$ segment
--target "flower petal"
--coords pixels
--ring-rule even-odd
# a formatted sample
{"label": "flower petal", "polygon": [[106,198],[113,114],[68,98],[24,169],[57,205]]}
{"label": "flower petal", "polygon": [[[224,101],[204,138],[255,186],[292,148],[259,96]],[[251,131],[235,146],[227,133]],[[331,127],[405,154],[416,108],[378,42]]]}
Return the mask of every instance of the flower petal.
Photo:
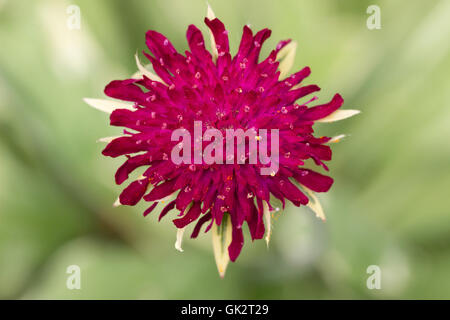
{"label": "flower petal", "polygon": [[330,188],[333,183],[333,179],[331,177],[323,175],[319,173],[309,169],[298,169],[294,174],[294,178],[301,184],[311,189],[316,192],[327,192]]}
{"label": "flower petal", "polygon": [[242,228],[234,227],[232,229],[232,240],[228,248],[228,251],[230,259],[233,263],[236,260],[240,253],[242,249],[244,242]]}
{"label": "flower petal", "polygon": [[142,154],[140,155],[139,155],[128,158],[116,172],[115,177],[115,182],[119,185],[128,179],[130,173],[139,167],[145,165],[150,164],[150,160],[148,155],[146,154]]}
{"label": "flower petal", "polygon": [[192,25],[191,24],[188,28],[186,35],[190,51],[192,52],[193,56],[198,58],[200,61],[204,62],[208,61],[208,63],[211,59],[211,53],[206,50],[203,36],[201,32],[196,26]]}
{"label": "flower petal", "polygon": [[331,101],[325,104],[320,105],[309,108],[305,110],[302,116],[302,120],[309,121],[317,121],[324,118],[328,116],[337,110],[341,107],[344,101],[342,97],[338,94],[334,95],[334,96]]}
{"label": "flower petal", "polygon": [[172,194],[174,190],[173,189],[175,183],[175,179],[172,179],[159,185],[155,187],[154,188],[149,194],[145,195],[144,199],[147,201],[156,201],[166,197],[171,194]]}
{"label": "flower petal", "polygon": [[173,222],[177,228],[183,228],[193,221],[195,221],[199,217],[201,213],[200,202],[196,202],[182,218],[177,219],[173,220]]}
{"label": "flower petal", "polygon": [[160,221],[167,213],[173,209],[174,209],[176,202],[174,199],[173,201],[171,201],[168,205],[164,207],[159,216],[158,221]]}
{"label": "flower petal", "polygon": [[298,187],[293,184],[290,180],[286,178],[279,179],[281,180],[279,181],[283,183],[283,187],[279,190],[283,193],[284,197],[291,201],[294,205],[299,206],[300,206],[300,204],[306,205],[308,203],[308,199],[298,188]]}
{"label": "flower petal", "polygon": [[209,28],[214,38],[215,44],[215,48],[219,54],[223,52],[229,52],[229,42],[227,32],[224,25],[220,20],[216,18],[212,19],[205,18],[205,23]]}
{"label": "flower petal", "polygon": [[117,138],[111,141],[105,148],[102,152],[103,155],[112,157],[116,157],[127,154],[138,152],[143,150],[145,148],[141,144],[137,144],[133,137],[123,136],[124,137]]}
{"label": "flower petal", "polygon": [[144,211],[143,216],[145,217],[153,211],[158,204],[160,202],[154,202],[151,206]]}
{"label": "flower petal", "polygon": [[297,100],[314,92],[319,91],[320,91],[320,87],[316,85],[307,85],[294,90],[290,90],[284,97],[284,102],[287,104],[291,104],[293,103]]}
{"label": "flower petal", "polygon": [[146,177],[145,179],[137,180],[131,183],[128,187],[124,189],[120,195],[120,203],[124,205],[128,205],[132,206],[138,203],[146,191],[149,183],[149,181]]}
{"label": "flower petal", "polygon": [[208,212],[200,218],[195,226],[193,231],[191,235],[191,238],[197,238],[198,235],[204,223],[205,223],[212,219],[212,216],[210,212]]}
{"label": "flower petal", "polygon": [[[256,207],[253,202],[250,205],[250,210],[246,218],[250,233],[252,240],[261,239],[263,238],[265,231],[264,223],[261,222],[262,218],[260,214],[259,215],[259,211]],[[245,197],[247,197],[247,194],[244,194]]]}
{"label": "flower petal", "polygon": [[107,96],[117,99],[126,101],[130,101],[134,103],[144,103],[146,98],[146,94],[142,90],[137,84],[135,83],[139,81],[135,79],[128,79],[124,80],[116,80],[112,81],[105,87],[104,92]]}

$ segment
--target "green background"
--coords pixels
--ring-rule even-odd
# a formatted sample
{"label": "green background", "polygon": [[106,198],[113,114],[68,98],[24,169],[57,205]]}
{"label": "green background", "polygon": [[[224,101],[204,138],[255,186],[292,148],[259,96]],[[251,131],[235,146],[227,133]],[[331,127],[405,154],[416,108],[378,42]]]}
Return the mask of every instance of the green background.
{"label": "green background", "polygon": [[[123,160],[101,157],[102,143],[96,143],[97,138],[119,134],[121,129],[109,127],[107,115],[84,104],[82,97],[103,97],[103,88],[110,80],[127,78],[136,71],[133,54],[145,48],[144,33],[150,28],[165,33],[180,52],[187,49],[185,34],[188,25],[194,23],[204,31],[205,1],[162,0],[158,1],[49,1],[0,0],[0,298],[56,299],[101,298],[136,299],[255,299],[450,298],[450,172],[449,168],[450,102],[450,1],[297,1],[210,1],[214,10],[230,32],[231,49],[236,50],[244,24],[250,23],[254,30],[269,27],[273,32],[263,51],[264,56],[282,39],[291,38],[299,42],[294,69],[309,65],[313,71],[307,82],[321,86],[320,101],[327,101],[338,91],[345,99],[344,107],[363,110],[359,116],[337,123],[315,125],[319,135],[349,134],[342,142],[333,146],[333,160],[329,165],[335,182],[329,193],[319,195],[329,220],[322,224],[308,209],[291,206],[276,219],[269,251],[263,241],[247,241],[237,263],[230,264],[225,279],[219,279],[212,252],[210,234],[201,234],[198,240],[185,239],[183,254],[174,249],[175,229],[169,217],[157,224],[155,212],[143,219],[144,202],[135,207],[111,207],[122,187],[114,185],[113,174]],[[369,290],[366,285],[368,265],[379,265],[382,271],[381,290]],[[372,3],[381,7],[381,30],[368,30],[366,9]],[[68,290],[66,269],[70,264],[81,267],[81,290]],[[81,10],[81,30],[69,30],[66,26],[69,4],[78,4]]]}

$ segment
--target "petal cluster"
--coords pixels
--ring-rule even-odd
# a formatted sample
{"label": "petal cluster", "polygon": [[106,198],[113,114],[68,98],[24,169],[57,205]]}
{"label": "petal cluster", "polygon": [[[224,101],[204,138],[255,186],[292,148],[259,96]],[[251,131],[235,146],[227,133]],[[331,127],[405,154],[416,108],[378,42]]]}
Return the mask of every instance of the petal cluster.
{"label": "petal cluster", "polygon": [[[303,85],[304,80],[310,75],[310,68],[306,67],[284,78],[285,69],[280,67],[280,60],[291,55],[285,49],[292,45],[290,40],[282,41],[264,58],[260,58],[261,47],[271,34],[270,30],[264,29],[254,34],[248,26],[244,27],[241,41],[236,55],[232,56],[229,49],[228,33],[220,19],[205,18],[205,22],[213,36],[213,49],[208,51],[202,34],[196,26],[190,24],[186,34],[189,50],[180,54],[165,36],[155,31],[147,31],[146,42],[149,52],[142,52],[152,65],[153,73],[139,63],[140,75],[134,78],[113,81],[106,86],[105,95],[121,100],[110,116],[110,125],[125,128],[122,136],[112,138],[102,153],[110,157],[127,156],[126,160],[116,172],[115,180],[118,185],[124,183],[133,171],[142,167],[142,175],[128,184],[120,195],[119,202],[123,205],[134,205],[143,199],[150,204],[144,215],[148,214],[158,206],[162,206],[159,220],[173,210],[178,214],[172,221],[180,231],[190,224],[194,224],[191,237],[196,238],[204,224],[206,232],[221,225],[225,216],[231,223],[231,239],[228,248],[229,258],[234,262],[240,253],[244,243],[243,226],[247,224],[252,240],[262,238],[270,232],[270,211],[274,210],[273,199],[281,201],[283,208],[287,200],[296,205],[314,205],[314,192],[327,192],[333,183],[333,179],[305,167],[305,160],[312,159],[315,164],[328,170],[325,162],[331,160],[330,137],[314,137],[313,123],[322,119],[331,120],[343,103],[342,97],[337,93],[329,102],[314,106],[308,106],[318,98],[309,96],[321,89],[316,85]],[[175,164],[170,158],[171,152],[178,142],[171,141],[171,135],[174,130],[182,128],[194,132],[194,121],[202,121],[203,129],[216,128],[222,131],[228,128],[241,129],[279,129],[279,170],[274,175],[260,175],[261,163],[227,164]]]}

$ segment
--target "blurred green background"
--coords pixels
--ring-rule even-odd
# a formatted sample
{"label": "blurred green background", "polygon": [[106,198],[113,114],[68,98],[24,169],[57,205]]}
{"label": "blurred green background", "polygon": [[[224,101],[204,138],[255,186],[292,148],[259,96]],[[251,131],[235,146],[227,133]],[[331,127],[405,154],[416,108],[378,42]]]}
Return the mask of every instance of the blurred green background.
{"label": "blurred green background", "polygon": [[[113,208],[112,204],[122,188],[114,184],[113,173],[123,160],[101,157],[102,144],[95,141],[100,137],[118,135],[121,129],[109,127],[107,115],[82,103],[82,97],[103,97],[103,88],[110,80],[127,78],[136,71],[133,54],[145,48],[145,30],[154,29],[166,34],[180,51],[187,49],[185,34],[188,24],[194,23],[204,31],[205,1],[160,0],[106,1],[50,1],[0,0],[0,298],[55,299],[104,298],[133,299],[253,299],[450,298],[450,150],[449,146],[450,126],[450,1],[332,1],[268,1],[210,1],[215,12],[230,32],[231,48],[236,51],[244,24],[251,23],[253,30],[269,27],[273,32],[263,51],[264,56],[282,39],[291,38],[299,42],[294,69],[309,65],[313,72],[307,82],[321,85],[321,101],[328,101],[336,91],[343,95],[346,107],[363,110],[357,117],[339,123],[315,126],[319,135],[350,134],[342,142],[333,146],[333,160],[329,167],[336,182],[329,193],[319,195],[329,221],[322,223],[306,208],[289,207],[275,222],[270,249],[266,249],[264,241],[246,242],[238,262],[230,264],[225,279],[219,279],[212,252],[210,234],[202,234],[196,242],[185,238],[183,254],[174,249],[175,229],[169,217],[157,224],[157,212],[143,219],[144,202],[136,207]],[[381,290],[369,290],[366,285],[368,265],[379,265],[382,271]],[[368,30],[366,8],[372,4],[380,5],[382,29]],[[74,264],[81,267],[81,290],[68,290],[66,268]],[[73,3],[81,8],[81,30],[69,30],[66,25],[69,15],[66,10]]]}

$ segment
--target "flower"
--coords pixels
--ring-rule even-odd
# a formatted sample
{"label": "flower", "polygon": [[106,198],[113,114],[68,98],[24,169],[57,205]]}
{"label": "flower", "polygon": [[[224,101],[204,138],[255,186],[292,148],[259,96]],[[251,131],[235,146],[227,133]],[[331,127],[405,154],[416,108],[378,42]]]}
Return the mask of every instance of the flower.
{"label": "flower", "polygon": [[[294,59],[296,43],[289,40],[281,41],[265,60],[259,58],[262,45],[272,32],[266,28],[255,34],[245,25],[237,54],[233,58],[229,51],[228,33],[223,23],[209,10],[205,23],[210,28],[211,52],[206,49],[203,35],[196,26],[190,25],[187,30],[188,50],[184,55],[178,52],[167,38],[158,32],[150,30],[146,34],[146,44],[151,53],[143,52],[153,67],[153,72],[136,60],[139,72],[129,79],[112,81],[105,87],[105,95],[122,101],[85,99],[88,104],[110,113],[110,125],[126,128],[122,136],[101,139],[108,143],[102,154],[111,157],[127,156],[126,160],[115,174],[116,184],[122,184],[134,170],[144,167],[145,171],[122,191],[116,205],[135,205],[143,199],[151,204],[143,214],[147,217],[159,204],[162,208],[159,220],[175,209],[179,214],[173,221],[177,229],[176,248],[181,251],[181,240],[186,226],[194,224],[191,238],[197,238],[203,225],[207,224],[205,232],[211,230],[216,261],[220,275],[224,275],[229,260],[236,261],[244,244],[243,225],[247,223],[252,240],[264,238],[269,242],[271,230],[271,212],[280,210],[274,203],[279,201],[284,209],[287,200],[296,206],[307,205],[321,218],[326,219],[315,192],[328,192],[333,182],[332,178],[304,167],[306,160],[310,159],[328,171],[325,161],[331,160],[331,150],[329,144],[342,138],[315,137],[312,126],[316,122],[329,122],[346,118],[359,112],[355,110],[339,110],[344,101],[338,93],[327,103],[310,107],[317,96],[298,104],[298,100],[320,90],[317,85],[303,85],[303,81],[310,75],[310,68],[306,67],[286,78]],[[279,131],[278,171],[264,176],[259,170],[263,165],[260,160],[256,163],[212,163],[173,163],[171,155],[178,142],[170,139],[174,130],[183,129],[192,134],[195,121],[202,121],[201,129],[216,128],[221,132],[229,128],[242,129],[275,129]],[[244,158],[248,157],[249,148]]]}

